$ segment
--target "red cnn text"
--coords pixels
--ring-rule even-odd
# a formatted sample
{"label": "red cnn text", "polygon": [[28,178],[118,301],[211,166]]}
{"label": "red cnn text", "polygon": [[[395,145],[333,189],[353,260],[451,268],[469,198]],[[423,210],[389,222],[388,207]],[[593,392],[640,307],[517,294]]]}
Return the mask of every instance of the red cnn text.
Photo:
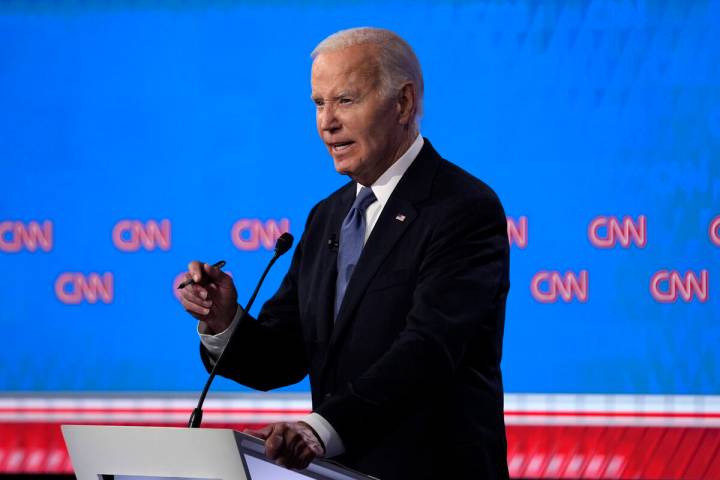
{"label": "red cnn text", "polygon": [[23,249],[30,252],[34,252],[39,249],[48,252],[53,249],[53,222],[46,220],[41,223],[36,221],[30,221],[26,223],[18,221],[6,221],[0,222],[0,252],[13,253],[19,252]]}
{"label": "red cnn text", "polygon": [[656,301],[662,303],[674,303],[680,298],[686,302],[690,302],[696,298],[701,302],[706,302],[709,297],[709,277],[708,270],[701,270],[699,277],[694,271],[687,271],[683,276],[676,270],[660,270],[651,277],[650,286],[650,290],[651,294]]}
{"label": "red cnn text", "polygon": [[136,252],[142,248],[148,251],[152,251],[158,248],[167,252],[171,247],[171,221],[164,219],[159,222],[151,220],[144,223],[137,220],[122,220],[116,223],[112,231],[112,240],[117,249],[124,252]]}
{"label": "red cnn text", "polygon": [[712,243],[717,246],[720,246],[720,215],[719,215],[713,219],[710,224],[709,231],[709,236]]}
{"label": "red cnn text", "polygon": [[574,298],[583,303],[587,302],[589,294],[589,278],[587,270],[581,270],[577,276],[574,272],[567,272],[563,274],[557,271],[541,271],[536,273],[532,278],[530,287],[532,296],[540,303],[554,303],[560,300],[567,302],[571,302]]}
{"label": "red cnn text", "polygon": [[528,221],[527,216],[521,216],[516,220],[511,217],[507,217],[507,232],[510,245],[515,245],[519,248],[523,249],[527,247],[528,243]]}
{"label": "red cnn text", "polygon": [[95,304],[99,301],[108,304],[112,302],[114,297],[114,278],[112,273],[106,272],[102,274],[94,273],[90,273],[86,275],[76,272],[65,272],[58,276],[55,283],[55,292],[59,301],[66,304],[79,304],[84,301],[91,304]]}
{"label": "red cnn text", "polygon": [[607,249],[615,247],[618,243],[624,248],[629,248],[633,243],[640,248],[644,248],[647,243],[647,220],[645,215],[639,215],[637,220],[625,215],[621,220],[613,216],[599,216],[592,220],[588,228],[588,237],[592,245],[598,248]]}
{"label": "red cnn text", "polygon": [[231,239],[236,248],[243,251],[251,251],[258,250],[261,246],[267,250],[273,250],[277,239],[281,234],[289,231],[289,219],[284,218],[279,220],[268,220],[264,222],[258,219],[239,219],[233,226],[231,230]]}

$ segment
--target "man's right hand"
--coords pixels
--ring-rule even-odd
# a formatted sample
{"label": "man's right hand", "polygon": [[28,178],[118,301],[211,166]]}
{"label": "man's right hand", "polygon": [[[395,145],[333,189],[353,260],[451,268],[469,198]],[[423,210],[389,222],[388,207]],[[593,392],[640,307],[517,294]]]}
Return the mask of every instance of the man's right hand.
{"label": "man's right hand", "polygon": [[237,292],[231,277],[221,270],[206,263],[193,261],[189,263],[186,279],[192,278],[196,283],[180,290],[179,299],[185,310],[198,320],[206,324],[206,333],[214,335],[220,333],[229,327],[237,311]]}

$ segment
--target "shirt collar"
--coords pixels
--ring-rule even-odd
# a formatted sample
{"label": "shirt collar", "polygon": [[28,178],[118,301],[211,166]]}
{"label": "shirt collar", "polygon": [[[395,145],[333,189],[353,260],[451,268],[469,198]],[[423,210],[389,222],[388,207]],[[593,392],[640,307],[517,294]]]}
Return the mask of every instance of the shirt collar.
{"label": "shirt collar", "polygon": [[[395,188],[403,175],[413,162],[424,145],[424,139],[419,133],[416,138],[406,152],[393,163],[371,186],[379,204],[384,207]],[[363,186],[357,183],[356,196]]]}

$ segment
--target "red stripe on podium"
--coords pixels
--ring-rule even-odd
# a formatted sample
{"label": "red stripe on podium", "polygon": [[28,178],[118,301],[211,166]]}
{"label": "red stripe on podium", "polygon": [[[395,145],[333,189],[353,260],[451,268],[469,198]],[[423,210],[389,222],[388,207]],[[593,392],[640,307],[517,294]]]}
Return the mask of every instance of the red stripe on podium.
{"label": "red stripe on podium", "polygon": [[[508,439],[508,461],[512,477],[522,478],[665,479],[720,479],[720,428],[686,427],[585,426],[539,425],[509,425],[507,429]],[[64,444],[59,423],[22,423],[0,423],[0,473],[72,473],[72,468]],[[242,429],[262,425],[261,424],[213,424],[212,428],[229,428]],[[183,426],[180,424],[159,424],[156,426]]]}

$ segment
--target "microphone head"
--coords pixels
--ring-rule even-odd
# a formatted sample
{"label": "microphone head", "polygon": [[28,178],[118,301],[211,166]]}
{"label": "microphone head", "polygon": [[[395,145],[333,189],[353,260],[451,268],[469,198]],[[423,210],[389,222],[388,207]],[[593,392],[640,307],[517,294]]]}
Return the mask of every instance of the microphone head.
{"label": "microphone head", "polygon": [[285,232],[278,238],[276,243],[275,250],[275,255],[279,257],[287,252],[292,246],[294,241],[294,237],[288,232]]}

